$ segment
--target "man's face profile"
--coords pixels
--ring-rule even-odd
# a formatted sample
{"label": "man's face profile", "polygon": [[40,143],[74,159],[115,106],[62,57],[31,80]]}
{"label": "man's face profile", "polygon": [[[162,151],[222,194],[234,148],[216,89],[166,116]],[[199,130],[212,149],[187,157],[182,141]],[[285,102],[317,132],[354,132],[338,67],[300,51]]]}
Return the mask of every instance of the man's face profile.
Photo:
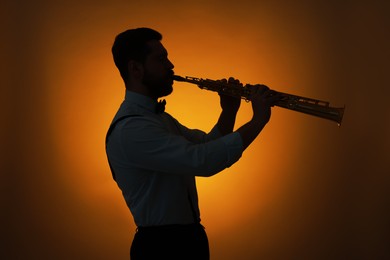
{"label": "man's face profile", "polygon": [[152,96],[155,98],[166,96],[172,93],[173,89],[172,87],[173,81],[173,70],[174,66],[168,58],[168,54],[166,50],[163,46],[160,41],[153,40],[147,43],[150,51],[143,64],[144,70],[143,80],[143,84],[148,88]]}

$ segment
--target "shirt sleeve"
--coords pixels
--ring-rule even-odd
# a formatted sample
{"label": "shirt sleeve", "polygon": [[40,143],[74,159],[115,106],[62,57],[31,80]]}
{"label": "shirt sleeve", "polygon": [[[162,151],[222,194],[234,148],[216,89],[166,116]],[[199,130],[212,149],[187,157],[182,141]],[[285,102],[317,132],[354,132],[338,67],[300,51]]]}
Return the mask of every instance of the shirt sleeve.
{"label": "shirt sleeve", "polygon": [[172,116],[171,119],[176,125],[182,135],[187,139],[192,142],[197,143],[203,143],[214,140],[218,138],[222,137],[222,135],[217,126],[217,125],[213,127],[211,131],[208,133],[204,133],[206,132],[196,129],[190,129],[185,126],[181,124],[175,119]]}
{"label": "shirt sleeve", "polygon": [[[241,158],[243,148],[242,141],[240,134],[235,132],[216,139],[217,133],[212,131],[210,136],[206,137],[201,132],[185,130],[187,134],[179,135],[169,132],[160,121],[147,117],[134,117],[126,121],[118,130],[117,134],[119,135],[121,147],[127,161],[131,166],[153,171],[165,173],[201,176],[211,176],[230,166]],[[199,143],[199,138],[203,140]]]}

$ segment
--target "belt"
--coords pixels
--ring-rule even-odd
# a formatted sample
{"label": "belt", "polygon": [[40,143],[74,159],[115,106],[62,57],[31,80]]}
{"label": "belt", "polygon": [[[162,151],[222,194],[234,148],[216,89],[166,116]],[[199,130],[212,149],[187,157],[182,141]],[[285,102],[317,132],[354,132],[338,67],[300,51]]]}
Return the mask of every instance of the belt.
{"label": "belt", "polygon": [[149,226],[138,226],[136,230],[138,233],[138,231],[142,232],[155,231],[165,231],[183,229],[188,229],[200,227],[204,229],[205,229],[203,225],[200,224],[200,222],[196,222],[198,223],[184,224],[173,224],[167,225]]}

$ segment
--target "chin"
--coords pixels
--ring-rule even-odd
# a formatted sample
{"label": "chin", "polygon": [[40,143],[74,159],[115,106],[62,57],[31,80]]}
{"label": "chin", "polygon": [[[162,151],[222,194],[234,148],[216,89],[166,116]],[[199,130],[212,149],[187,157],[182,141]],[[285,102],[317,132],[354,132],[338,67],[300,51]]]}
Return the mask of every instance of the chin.
{"label": "chin", "polygon": [[169,88],[165,89],[165,91],[161,93],[160,97],[164,97],[170,95],[173,91],[173,89],[171,85]]}

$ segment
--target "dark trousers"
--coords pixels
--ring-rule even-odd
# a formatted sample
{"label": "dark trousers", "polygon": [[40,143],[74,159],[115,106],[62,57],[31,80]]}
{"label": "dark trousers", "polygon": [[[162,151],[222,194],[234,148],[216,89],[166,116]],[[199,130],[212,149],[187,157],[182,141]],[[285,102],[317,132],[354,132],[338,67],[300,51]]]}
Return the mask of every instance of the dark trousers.
{"label": "dark trousers", "polygon": [[177,259],[184,260],[209,260],[209,247],[207,235],[202,225],[198,223],[197,224],[183,225],[173,225],[154,227],[139,227],[134,237],[130,252],[130,259],[133,260],[168,259],[173,260]]}

